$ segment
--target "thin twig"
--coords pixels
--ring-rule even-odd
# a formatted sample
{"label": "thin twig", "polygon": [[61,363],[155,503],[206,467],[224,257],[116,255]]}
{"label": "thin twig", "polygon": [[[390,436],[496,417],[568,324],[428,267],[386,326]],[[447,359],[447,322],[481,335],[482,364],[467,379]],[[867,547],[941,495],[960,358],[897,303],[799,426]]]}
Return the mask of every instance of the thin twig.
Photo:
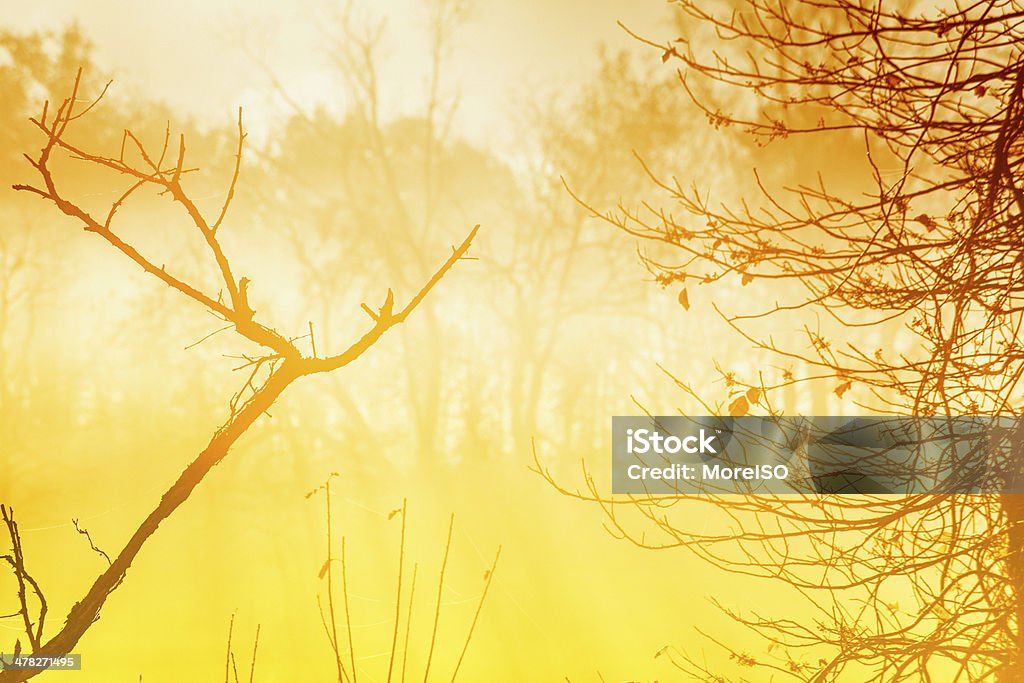
{"label": "thin twig", "polygon": [[438,591],[429,651],[424,672],[424,683],[427,681],[431,665],[436,642],[439,622],[444,584],[444,579],[450,548],[455,516],[453,512],[451,516],[443,558],[439,574],[439,578]]}
{"label": "thin twig", "polygon": [[185,347],[184,346],[184,350],[189,350],[197,346],[205,341],[222,332],[232,328],[235,325],[230,324],[209,333],[197,341],[190,344]]}
{"label": "thin twig", "polygon": [[227,641],[227,648],[225,664],[225,683],[230,683],[230,671],[232,656],[232,648],[233,626],[235,615],[233,612],[229,624],[229,631]]}
{"label": "thin twig", "polygon": [[321,573],[321,579],[325,573],[327,580],[327,601],[330,620],[327,634],[332,646],[335,657],[339,683],[345,683],[350,679],[343,663],[340,651],[340,644],[337,631],[337,622],[334,604],[333,577],[333,553],[331,497],[330,482],[338,474],[332,472],[323,486],[326,498],[327,530],[326,534],[327,546],[327,558]]}
{"label": "thin twig", "polygon": [[409,646],[416,583],[418,569],[418,563],[414,563],[410,591],[406,620],[406,628],[404,636],[401,678],[401,682],[405,683],[406,668]]}
{"label": "thin twig", "polygon": [[[0,514],[7,528],[11,541],[13,554],[0,556],[12,566],[18,583],[19,613],[23,620],[26,634],[33,652],[40,652],[43,627],[48,608],[45,598],[38,584],[25,568],[24,553],[19,530],[12,509],[0,504]],[[28,603],[28,594],[27,587],[31,588],[40,605],[38,615],[34,626]]]}
{"label": "thin twig", "polygon": [[352,630],[352,624],[347,585],[346,544],[346,539],[343,535],[342,539],[341,556],[343,599],[344,603],[348,644],[353,683],[357,683],[357,674],[354,655],[354,648]]}
{"label": "thin twig", "polygon": [[73,518],[72,520],[74,527],[78,533],[84,536],[87,540],[92,550],[102,556],[106,561],[109,566],[111,563],[111,559],[107,553],[95,545],[88,530],[80,526],[78,519]]}
{"label": "thin twig", "polygon": [[258,645],[260,632],[260,624],[257,624],[250,667],[249,679],[249,683],[253,683]]}
{"label": "thin twig", "polygon": [[393,636],[389,660],[387,680],[390,683],[392,676],[396,652],[399,627],[402,593],[405,542],[406,522],[406,510],[407,500],[403,498],[403,504],[400,513],[402,518],[401,524],[400,550],[398,563],[397,582]]}
{"label": "thin twig", "polygon": [[501,551],[501,546],[499,546],[490,569],[485,572],[485,584],[472,621],[463,647],[452,675],[452,683],[454,683],[468,648],[490,586],[492,582]]}

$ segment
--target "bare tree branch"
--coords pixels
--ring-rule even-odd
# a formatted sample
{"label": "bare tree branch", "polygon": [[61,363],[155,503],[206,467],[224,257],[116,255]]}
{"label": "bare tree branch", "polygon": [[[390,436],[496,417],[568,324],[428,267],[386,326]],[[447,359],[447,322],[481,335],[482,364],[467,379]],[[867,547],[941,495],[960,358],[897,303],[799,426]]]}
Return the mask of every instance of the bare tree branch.
{"label": "bare tree branch", "polygon": [[[33,193],[52,203],[60,212],[79,221],[88,232],[96,234],[155,278],[203,306],[228,323],[242,337],[269,350],[265,356],[248,358],[244,367],[252,367],[251,374],[231,402],[229,416],[215,432],[206,447],[181,473],[110,563],[70,611],[63,627],[44,642],[42,628],[47,606],[40,590],[25,570],[20,541],[16,539],[14,555],[5,557],[12,566],[20,584],[21,608],[33,652],[69,653],[98,618],[103,605],[124,579],[134,559],[162,523],[186,501],[198,485],[227,454],[239,437],[254,423],[295,380],[307,375],[337,370],[360,357],[391,328],[405,321],[440,281],[467,252],[480,226],[475,227],[401,310],[394,311],[391,291],[370,329],[340,353],[318,358],[305,356],[293,342],[301,336],[289,338],[257,320],[248,299],[248,278],[237,279],[217,234],[228,214],[239,178],[245,134],[240,111],[234,169],[224,202],[216,219],[208,222],[181,182],[190,169],[185,166],[186,144],[183,134],[179,138],[174,165],[164,166],[171,136],[169,126],[159,155],[152,154],[131,131],[125,131],[118,157],[89,152],[69,140],[70,125],[97,105],[105,90],[81,112],[74,111],[82,81],[80,70],[68,98],[51,114],[48,102],[33,123],[47,137],[39,155],[28,159],[41,178],[42,188],[21,184],[14,188]],[[119,208],[141,187],[155,187],[183,208],[190,224],[201,233],[228,296],[227,302],[203,292],[201,288],[173,274],[114,232],[112,221]],[[131,184],[111,206],[102,221],[60,190],[50,163],[59,152],[93,167],[109,168],[128,178]],[[1,671],[0,683],[28,680],[39,672]],[[31,587],[42,605],[34,623],[30,616],[25,587]],[[143,160],[140,166],[126,161],[125,145],[132,144]],[[7,525],[12,539],[18,538],[12,518]]]}

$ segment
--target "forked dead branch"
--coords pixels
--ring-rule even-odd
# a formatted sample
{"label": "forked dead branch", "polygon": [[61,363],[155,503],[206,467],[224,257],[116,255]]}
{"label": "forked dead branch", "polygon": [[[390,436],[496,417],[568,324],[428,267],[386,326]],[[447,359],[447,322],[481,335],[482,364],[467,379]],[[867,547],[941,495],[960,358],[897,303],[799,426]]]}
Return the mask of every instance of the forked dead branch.
{"label": "forked dead branch", "polygon": [[[30,618],[27,600],[20,603],[33,653],[69,653],[97,619],[106,600],[122,582],[135,557],[160,526],[191,494],[208,473],[225,457],[234,443],[295,380],[309,375],[337,370],[358,359],[392,327],[403,323],[470,248],[479,226],[474,227],[403,306],[396,303],[396,295],[389,289],[380,307],[363,306],[371,318],[364,333],[336,353],[305,353],[296,343],[308,335],[287,336],[259,320],[248,300],[249,278],[238,275],[218,236],[231,207],[240,173],[246,136],[239,111],[234,171],[216,218],[209,218],[199,207],[182,180],[196,170],[186,164],[186,142],[183,134],[173,141],[169,126],[160,150],[149,150],[133,132],[125,130],[120,151],[115,157],[91,150],[71,138],[74,124],[101,102],[106,88],[94,100],[83,100],[80,71],[69,96],[54,109],[47,101],[39,116],[30,120],[46,138],[37,157],[25,156],[39,175],[37,184],[15,184],[14,189],[36,194],[112,246],[153,277],[209,310],[239,335],[263,349],[258,355],[247,355],[243,365],[251,374],[231,403],[229,418],[215,431],[208,444],[185,469],[82,598],[71,609],[62,628],[46,640],[42,632],[42,614]],[[154,189],[168,197],[183,210],[189,224],[200,233],[222,289],[214,295],[142,251],[115,230],[114,222],[120,209],[142,188]],[[64,193],[51,166],[61,156],[120,174],[129,184],[101,216]],[[0,672],[2,683],[27,680],[39,672],[9,670]],[[14,570],[19,579],[29,580],[19,549]]]}

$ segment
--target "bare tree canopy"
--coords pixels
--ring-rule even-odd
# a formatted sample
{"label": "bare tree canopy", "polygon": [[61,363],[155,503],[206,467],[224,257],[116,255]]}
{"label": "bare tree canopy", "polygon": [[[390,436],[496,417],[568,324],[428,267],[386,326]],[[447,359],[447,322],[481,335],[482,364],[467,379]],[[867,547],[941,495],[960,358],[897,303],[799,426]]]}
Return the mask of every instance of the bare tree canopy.
{"label": "bare tree canopy", "polygon": [[[751,0],[739,3],[676,2],[683,36],[666,41],[636,36],[679,72],[681,86],[720,135],[738,134],[798,155],[785,172],[754,174],[760,196],[724,205],[698,183],[648,172],[660,194],[657,200],[596,215],[648,243],[643,260],[662,285],[678,287],[685,308],[695,285],[747,287],[759,310],[736,313],[717,308],[735,332],[760,349],[810,369],[799,377],[787,369],[746,377],[726,376],[734,413],[773,408],[772,398],[796,383],[825,383],[863,412],[920,415],[1020,415],[1024,358],[1019,335],[1024,318],[1024,192],[1020,179],[1024,145],[1024,5],[1000,1],[940,4],[827,1],[780,3]],[[1016,496],[807,497],[801,498],[608,499],[588,476],[589,492],[565,492],[600,502],[617,532],[645,548],[686,547],[721,570],[774,580],[809,598],[810,621],[722,607],[763,639],[757,650],[718,639],[736,665],[793,680],[1021,680],[1024,672],[1024,506]],[[798,157],[812,149],[840,148],[858,142],[862,159],[845,169],[857,179],[835,187]],[[667,649],[666,655],[701,680],[721,680],[715,667],[696,654]],[[754,331],[767,318],[774,329],[794,321],[804,327],[802,343],[782,344],[777,335]],[[728,531],[699,533],[686,523],[697,515],[717,516]],[[874,329],[890,340],[910,340],[906,350],[885,342],[872,349],[861,340]],[[683,376],[679,387],[695,393]]]}

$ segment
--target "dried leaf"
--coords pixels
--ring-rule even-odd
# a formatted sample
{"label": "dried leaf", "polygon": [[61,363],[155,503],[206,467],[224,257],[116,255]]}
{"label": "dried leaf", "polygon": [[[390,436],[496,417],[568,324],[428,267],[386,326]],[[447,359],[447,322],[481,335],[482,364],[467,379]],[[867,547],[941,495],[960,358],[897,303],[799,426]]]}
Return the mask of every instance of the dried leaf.
{"label": "dried leaf", "polygon": [[682,305],[685,310],[689,310],[690,304],[687,290],[684,287],[680,292],[678,296],[678,302]]}
{"label": "dried leaf", "polygon": [[929,232],[936,227],[936,223],[931,217],[926,214],[921,213],[913,219],[924,226]]}
{"label": "dried leaf", "polygon": [[760,388],[756,387],[752,387],[746,391],[746,398],[750,404],[758,404],[762,393]]}
{"label": "dried leaf", "polygon": [[852,382],[848,380],[840,384],[834,389],[834,393],[840,398],[851,388]]}
{"label": "dried leaf", "polygon": [[975,95],[980,97],[986,95],[988,89],[983,85],[977,85],[973,91]]}
{"label": "dried leaf", "polygon": [[329,559],[325,561],[318,574],[318,579],[322,579],[328,570],[330,563]]}
{"label": "dried leaf", "polygon": [[729,406],[729,412],[730,416],[737,417],[743,416],[747,414],[749,409],[749,404],[745,396],[738,396]]}
{"label": "dried leaf", "polygon": [[745,286],[750,283],[754,280],[754,276],[748,273],[743,273],[741,279],[741,285]]}

